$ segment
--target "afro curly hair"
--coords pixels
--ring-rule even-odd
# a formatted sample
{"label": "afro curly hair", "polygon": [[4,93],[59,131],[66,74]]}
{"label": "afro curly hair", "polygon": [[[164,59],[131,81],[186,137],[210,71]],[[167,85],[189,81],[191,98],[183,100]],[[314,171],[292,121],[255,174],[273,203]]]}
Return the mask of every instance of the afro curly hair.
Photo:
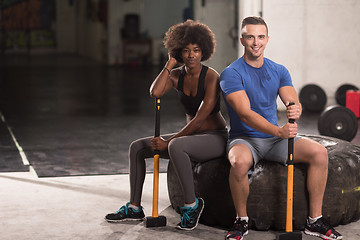
{"label": "afro curly hair", "polygon": [[202,53],[202,57],[201,61],[205,61],[211,58],[215,50],[216,44],[215,35],[208,26],[198,21],[188,20],[186,21],[175,25],[169,28],[165,35],[163,42],[165,47],[169,50],[170,55],[176,59],[179,63],[183,63],[181,56],[181,50],[189,44],[197,44],[200,46]]}

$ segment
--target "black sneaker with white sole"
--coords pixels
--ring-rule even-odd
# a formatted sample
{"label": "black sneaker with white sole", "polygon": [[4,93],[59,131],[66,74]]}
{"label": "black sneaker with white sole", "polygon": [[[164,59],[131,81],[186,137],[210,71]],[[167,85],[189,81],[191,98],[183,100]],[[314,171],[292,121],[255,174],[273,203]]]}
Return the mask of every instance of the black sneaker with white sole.
{"label": "black sneaker with white sole", "polygon": [[226,240],[230,239],[233,240],[240,240],[244,239],[244,235],[245,237],[248,233],[248,225],[247,221],[243,220],[240,220],[240,218],[237,218],[234,223],[234,224],[225,237]]}
{"label": "black sneaker with white sole", "polygon": [[181,221],[177,226],[178,229],[185,230],[193,230],[197,225],[204,207],[204,202],[202,198],[196,198],[196,204],[193,208],[189,207],[182,207],[180,208],[181,212]]}
{"label": "black sneaker with white sole", "polygon": [[144,219],[145,217],[145,215],[143,211],[143,208],[140,206],[138,210],[136,210],[131,207],[129,207],[129,202],[125,204],[127,205],[122,206],[119,210],[114,213],[107,214],[105,217],[105,220],[109,222],[113,222],[132,221],[140,221]]}
{"label": "black sneaker with white sole", "polygon": [[322,217],[319,219],[314,223],[310,224],[308,219],[307,221],[307,225],[305,228],[305,229],[304,233],[312,236],[316,236],[326,240],[336,240],[343,239],[342,235],[338,232]]}

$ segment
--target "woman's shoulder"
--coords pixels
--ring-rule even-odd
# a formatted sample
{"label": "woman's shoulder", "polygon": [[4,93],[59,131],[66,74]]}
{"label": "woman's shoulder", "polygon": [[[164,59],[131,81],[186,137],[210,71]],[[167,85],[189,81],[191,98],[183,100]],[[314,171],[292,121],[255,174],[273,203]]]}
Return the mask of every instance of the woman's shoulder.
{"label": "woman's shoulder", "polygon": [[206,77],[213,78],[219,78],[219,74],[214,68],[203,65],[206,67],[208,67],[208,68],[207,72]]}
{"label": "woman's shoulder", "polygon": [[205,81],[204,86],[205,84],[205,89],[209,88],[207,87],[210,86],[217,86],[219,83],[219,77],[220,77],[218,72],[214,69],[210,67],[209,66],[206,74]]}

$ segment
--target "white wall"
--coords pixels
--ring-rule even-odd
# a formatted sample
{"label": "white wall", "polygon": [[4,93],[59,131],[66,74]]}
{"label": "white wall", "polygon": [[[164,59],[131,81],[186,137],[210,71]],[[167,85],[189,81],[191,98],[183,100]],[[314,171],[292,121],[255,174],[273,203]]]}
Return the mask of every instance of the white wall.
{"label": "white wall", "polygon": [[[100,62],[106,62],[105,58],[107,45],[106,44],[107,34],[104,26],[97,18],[96,13],[99,0],[83,1],[74,1],[71,5],[69,1],[57,0],[56,3],[56,30],[57,52],[60,53],[74,53],[91,58]],[[94,17],[89,17],[89,8],[93,9],[91,12]],[[88,5],[91,4],[92,8]]]}
{"label": "white wall", "polygon": [[187,7],[189,4],[187,0],[181,0],[183,1],[175,0],[143,0],[143,4],[141,22],[142,30],[146,32],[150,37],[154,39],[163,38],[164,33],[173,25],[183,21],[183,9]]}
{"label": "white wall", "polygon": [[[119,33],[119,29],[123,26],[123,20],[126,13],[135,13],[140,15],[141,28],[140,29],[141,33],[146,33],[153,41],[153,55],[154,63],[158,63],[158,57],[160,52],[166,53],[162,43],[163,34],[173,25],[183,21],[183,9],[189,5],[189,1],[169,0],[134,0],[127,2],[115,0],[109,0],[109,4],[108,51],[108,64],[114,64],[118,59],[121,64],[122,45]],[[220,72],[229,64],[237,58],[237,47],[233,48],[233,41],[229,34],[231,28],[235,26],[234,19],[235,11],[234,4],[234,0],[205,0],[205,6],[202,6],[202,1],[198,0],[194,0],[194,18],[208,25],[214,32],[216,36],[217,44],[216,52],[213,59],[209,60],[206,64],[214,68]]]}
{"label": "white wall", "polygon": [[108,61],[107,59],[108,64],[112,65],[116,63],[122,63],[122,57],[121,59],[122,54],[121,35],[121,29],[124,24],[124,17],[127,13],[136,14],[140,15],[141,11],[141,6],[142,1],[140,0],[125,1],[115,0],[108,0],[108,43]]}
{"label": "white wall", "polygon": [[185,0],[180,1],[178,0],[143,0],[143,4],[141,21],[142,31],[146,33],[152,40],[152,61],[154,65],[160,64],[160,54],[163,54],[163,56],[167,57],[167,50],[165,49],[162,41],[165,33],[173,25],[179,23],[183,21],[183,10],[189,6],[189,1]]}
{"label": "white wall", "polygon": [[223,69],[231,63],[238,58],[237,52],[238,44],[234,47],[233,44],[233,40],[230,36],[230,31],[235,25],[234,18],[235,20],[235,11],[234,0],[205,0],[205,6],[202,6],[202,1],[198,0],[194,0],[194,14],[195,19],[207,24],[214,33],[217,41],[216,51],[212,59],[207,62],[206,64],[212,67],[221,73]]}
{"label": "white wall", "polygon": [[[238,28],[239,26],[238,32],[239,38],[241,37],[240,32],[241,34],[241,23],[243,18],[250,16],[260,16],[262,11],[262,6],[261,1],[263,0],[238,0],[239,2],[239,7],[238,11],[239,19]],[[239,41],[238,56],[240,57],[242,56],[244,51],[243,47],[240,42],[240,38]]]}
{"label": "white wall", "polygon": [[161,52],[165,52],[162,42],[163,34],[173,25],[183,21],[183,9],[188,6],[188,1],[182,0],[183,1],[175,0],[135,0],[129,1],[109,0],[109,7],[108,50],[108,63],[111,65],[115,63],[123,64],[122,57],[122,42],[120,36],[120,30],[124,25],[124,16],[129,13],[140,15],[140,33],[144,37],[148,37],[152,39],[152,57],[155,64],[159,63],[159,57]]}
{"label": "white wall", "polygon": [[[335,104],[335,91],[341,84],[350,83],[360,87],[360,45],[356,43],[360,36],[360,27],[357,26],[360,21],[360,0],[239,0],[239,26],[244,16],[257,15],[263,10],[263,16],[268,23],[270,39],[265,55],[269,58],[286,66],[289,70],[298,93],[305,84],[316,83],[324,89],[328,97],[328,105]],[[74,1],[73,5],[69,5],[69,1],[57,0],[56,5],[57,14],[56,31],[58,52],[78,53],[113,65],[121,55],[120,30],[123,24],[125,14],[130,13],[139,14],[141,20],[147,22],[141,25],[141,32],[147,31],[149,35],[154,38],[154,57],[158,56],[159,51],[164,50],[161,41],[160,32],[164,32],[172,25],[183,20],[182,15],[183,8],[188,5],[188,1],[166,0],[166,8],[163,8],[164,0],[159,1],[151,0],[134,0],[130,1],[108,0],[108,26],[107,33],[101,24],[90,20],[86,18],[86,1]],[[238,43],[238,48],[234,48],[232,39],[229,34],[234,25],[235,12],[234,5],[234,0],[208,0],[204,1],[194,0],[194,18],[208,25],[215,32],[217,43],[216,54],[206,64],[215,68],[219,73],[229,64],[237,58],[242,55],[242,46]],[[171,20],[166,20],[161,24],[161,16],[165,18],[168,14],[172,16]],[[107,61],[103,58],[108,54]],[[176,1],[176,7],[171,7]],[[151,1],[155,1],[150,8]],[[151,12],[144,12],[151,8]],[[95,3],[99,0],[91,0]],[[152,16],[156,16],[152,21]]]}
{"label": "white wall", "polygon": [[62,53],[75,53],[77,49],[76,48],[76,11],[75,4],[71,6],[68,1],[58,0],[56,2],[56,36],[57,52]]}
{"label": "white wall", "polygon": [[107,47],[107,33],[104,24],[98,20],[98,6],[99,0],[93,0],[89,1],[77,1],[76,12],[76,23],[75,23],[77,30],[76,29],[77,41],[77,53],[82,56],[86,56],[91,58],[100,62],[106,63]]}
{"label": "white wall", "polygon": [[[73,5],[69,5],[69,1],[57,0],[57,36],[58,52],[65,53],[76,53],[100,61],[106,62],[111,65],[118,63],[122,64],[122,54],[121,29],[124,25],[124,16],[129,13],[140,15],[140,33],[146,33],[153,41],[153,59],[155,64],[159,63],[160,52],[167,54],[162,43],[163,34],[167,31],[170,26],[183,21],[183,9],[189,6],[189,1],[167,0],[134,0],[128,1],[112,0],[108,0],[108,26],[106,31],[100,22],[89,19],[87,11],[89,6],[86,4],[93,3],[96,7],[98,0],[84,1],[74,1]],[[228,65],[237,58],[237,45],[233,47],[233,40],[230,36],[230,31],[235,25],[234,21],[235,13],[234,0],[206,0],[204,7],[201,0],[194,0],[194,18],[203,22],[208,25],[215,32],[217,43],[216,52],[213,58],[206,63],[220,72]]]}
{"label": "white wall", "polygon": [[[292,76],[295,87],[299,93],[301,89],[305,84],[315,83],[324,89],[327,95],[328,99],[327,105],[335,104],[335,91],[341,85],[347,83],[353,84],[360,87],[360,45],[356,43],[360,36],[360,29],[358,25],[360,21],[360,1],[354,0],[263,0],[263,16],[268,25],[270,40],[267,47],[265,56],[286,66],[289,70]],[[255,7],[255,12],[243,11],[239,20],[246,16],[255,15],[260,9]],[[247,6],[253,4],[253,0],[240,0]]]}

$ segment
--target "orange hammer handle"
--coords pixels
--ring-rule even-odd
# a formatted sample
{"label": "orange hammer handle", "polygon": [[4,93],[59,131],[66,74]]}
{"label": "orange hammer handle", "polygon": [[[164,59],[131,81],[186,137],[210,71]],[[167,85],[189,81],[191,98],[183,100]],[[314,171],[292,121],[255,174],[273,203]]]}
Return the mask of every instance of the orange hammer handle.
{"label": "orange hammer handle", "polygon": [[286,218],[286,232],[292,232],[293,228],[292,224],[293,212],[293,174],[294,168],[293,170],[294,165],[288,165],[288,169],[287,188],[287,199]]}
{"label": "orange hammer handle", "polygon": [[[287,159],[288,166],[287,187],[287,196],[286,217],[286,232],[292,232],[293,230],[293,223],[292,225],[293,217],[293,179],[294,169],[293,160],[294,144],[294,140],[295,139],[292,138],[288,139],[288,161]],[[295,120],[293,119],[289,119],[290,124],[295,122]],[[295,104],[292,102],[288,104],[290,106]]]}
{"label": "orange hammer handle", "polygon": [[[153,177],[153,202],[152,213],[152,217],[158,217],[158,205],[159,185],[159,151],[155,149],[154,154]],[[155,112],[156,110],[155,119],[155,137],[159,137],[160,135],[160,98],[156,98],[155,101]]]}
{"label": "orange hammer handle", "polygon": [[154,161],[153,180],[153,204],[152,213],[152,217],[158,217],[158,203],[159,185],[159,155],[157,154],[155,155],[154,156]]}

